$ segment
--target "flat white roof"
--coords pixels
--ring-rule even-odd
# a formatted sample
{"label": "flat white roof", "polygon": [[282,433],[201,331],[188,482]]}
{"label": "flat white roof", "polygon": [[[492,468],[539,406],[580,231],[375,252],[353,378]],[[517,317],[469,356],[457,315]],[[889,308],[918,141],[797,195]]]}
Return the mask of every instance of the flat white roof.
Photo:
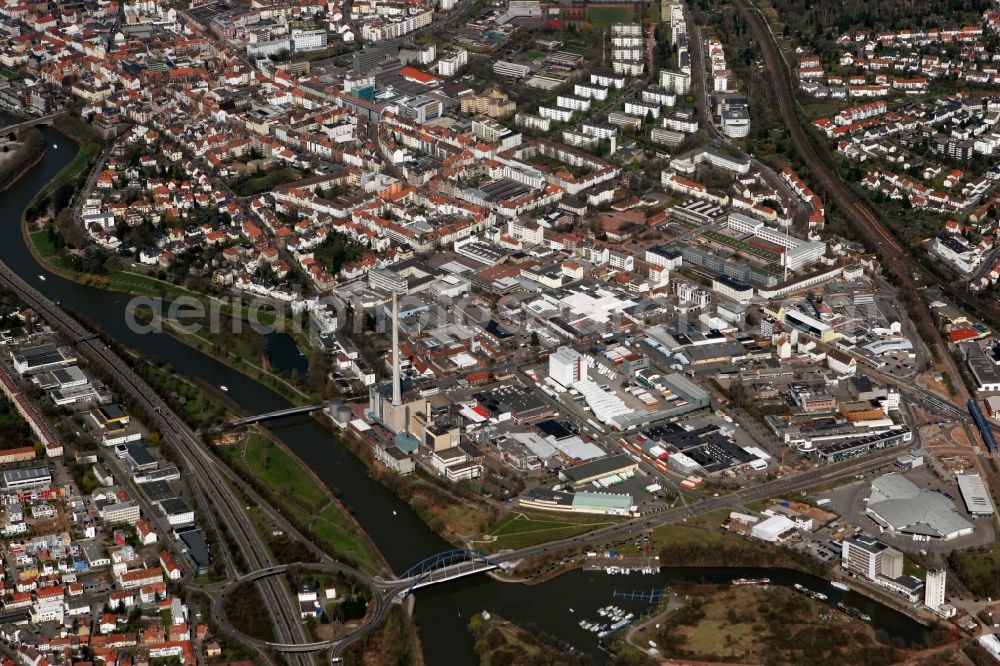
{"label": "flat white roof", "polygon": [[969,513],[975,515],[993,515],[994,509],[989,494],[982,479],[979,474],[962,474],[957,476],[958,486]]}

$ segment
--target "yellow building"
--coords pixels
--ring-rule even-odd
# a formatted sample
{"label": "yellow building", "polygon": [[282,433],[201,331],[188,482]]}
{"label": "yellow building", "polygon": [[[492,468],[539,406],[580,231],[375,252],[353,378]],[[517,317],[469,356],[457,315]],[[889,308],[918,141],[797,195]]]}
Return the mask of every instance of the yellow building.
{"label": "yellow building", "polygon": [[503,118],[515,113],[516,105],[506,94],[498,90],[494,89],[481,94],[467,95],[461,98],[461,111],[465,113],[473,113],[487,116],[493,118]]}

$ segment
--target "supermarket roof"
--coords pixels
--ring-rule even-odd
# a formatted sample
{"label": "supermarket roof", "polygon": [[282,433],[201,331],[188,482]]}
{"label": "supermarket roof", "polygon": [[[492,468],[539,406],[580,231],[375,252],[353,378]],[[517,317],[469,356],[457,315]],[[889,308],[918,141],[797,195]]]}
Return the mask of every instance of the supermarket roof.
{"label": "supermarket roof", "polygon": [[974,526],[956,512],[953,504],[941,494],[921,489],[901,474],[891,473],[873,480],[871,494],[866,511],[881,522],[891,527],[894,531],[940,538],[949,539],[972,530]]}
{"label": "supermarket roof", "polygon": [[629,510],[634,505],[634,501],[631,495],[625,494],[602,493],[590,492],[576,492],[573,497],[573,507],[605,507],[625,510]]}

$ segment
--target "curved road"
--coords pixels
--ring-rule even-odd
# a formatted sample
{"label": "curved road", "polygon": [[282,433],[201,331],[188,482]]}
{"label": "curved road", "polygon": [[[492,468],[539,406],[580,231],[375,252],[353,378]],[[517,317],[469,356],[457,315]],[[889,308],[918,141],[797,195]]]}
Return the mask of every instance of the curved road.
{"label": "curved road", "polygon": [[955,300],[965,303],[968,295],[948,284],[929,271],[924,263],[913,256],[881,222],[878,212],[863,198],[858,196],[839,176],[829,162],[829,156],[822,154],[800,123],[789,83],[789,75],[783,56],[765,19],[749,0],[733,0],[747,22],[756,43],[761,49],[765,65],[770,74],[780,113],[787,126],[792,141],[818,185],[871,244],[884,265],[893,268],[899,280],[899,288],[907,294],[913,304],[915,313],[931,337],[927,342],[936,350],[940,361],[963,401],[970,397],[961,374],[944,341],[914,279],[913,274],[921,275],[929,282],[936,283]]}
{"label": "curved road", "polygon": [[[80,341],[77,348],[106,369],[124,390],[140,401],[149,416],[169,439],[183,458],[195,492],[202,500],[203,506],[212,503],[251,569],[265,568],[273,564],[270,553],[253,526],[227,478],[200,439],[170,408],[161,397],[118,356],[99,339],[93,339],[91,332],[21,278],[4,264],[0,264],[0,281],[17,294],[46,321],[72,339]],[[305,635],[297,605],[291,598],[286,587],[273,580],[266,580],[260,586],[275,624],[284,640],[305,642]],[[301,662],[304,666],[309,661],[302,658]]]}
{"label": "curved road", "polygon": [[[899,279],[899,289],[905,292],[930,339],[925,341],[937,352],[939,367],[949,376],[960,409],[964,410],[967,401],[973,397],[968,391],[962,374],[947,346],[916,282],[915,276],[922,278],[926,283],[935,285],[954,302],[987,321],[1000,321],[1000,304],[975,297],[956,283],[945,280],[929,269],[927,265],[901,244],[892,232],[883,224],[877,210],[864,198],[859,196],[844,182],[831,164],[829,154],[819,149],[802,125],[796,111],[786,63],[766,19],[749,0],[733,0],[748,24],[754,40],[761,49],[765,65],[770,74],[780,113],[787,126],[793,143],[819,186],[873,246],[883,265],[890,267]],[[1000,489],[1000,472],[995,458],[987,462],[982,456],[972,455],[974,465],[995,493]]]}

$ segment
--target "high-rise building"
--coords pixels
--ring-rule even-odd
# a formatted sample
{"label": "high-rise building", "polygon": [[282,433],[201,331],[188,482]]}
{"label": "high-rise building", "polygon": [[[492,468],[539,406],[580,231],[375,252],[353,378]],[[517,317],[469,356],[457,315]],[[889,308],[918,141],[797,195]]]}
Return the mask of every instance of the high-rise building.
{"label": "high-rise building", "polygon": [[888,548],[882,553],[881,573],[884,577],[892,579],[898,578],[903,575],[903,554],[899,551],[892,548]]}
{"label": "high-rise building", "polygon": [[570,347],[562,346],[549,356],[549,375],[552,380],[558,382],[561,386],[569,388],[586,376],[586,368],[584,356]]}
{"label": "high-rise building", "polygon": [[848,571],[862,576],[873,581],[877,576],[883,573],[883,564],[882,560],[885,552],[890,550],[888,546],[876,540],[862,535],[844,538],[842,548],[842,567]]}
{"label": "high-rise building", "polygon": [[946,584],[946,569],[928,569],[926,575],[925,584],[924,605],[938,613],[945,604]]}

